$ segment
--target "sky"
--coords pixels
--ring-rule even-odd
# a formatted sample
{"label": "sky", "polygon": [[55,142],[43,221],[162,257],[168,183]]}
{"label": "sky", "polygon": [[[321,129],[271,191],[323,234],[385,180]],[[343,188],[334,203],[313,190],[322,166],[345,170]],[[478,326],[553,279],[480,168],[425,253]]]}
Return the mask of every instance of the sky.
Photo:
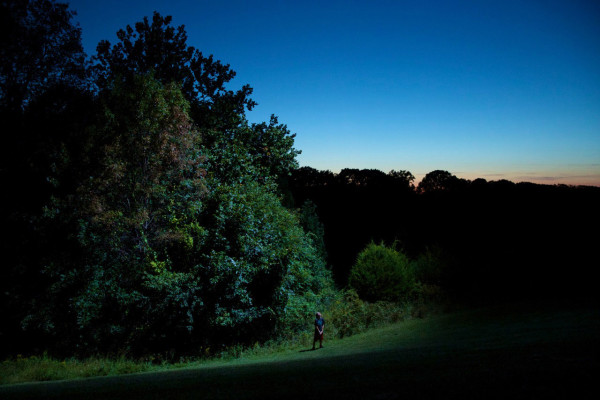
{"label": "sky", "polygon": [[600,185],[600,2],[595,0],[495,0],[301,1],[73,0],[68,2],[78,15],[73,19],[81,25],[84,48],[92,56],[99,41],[105,39],[115,44],[117,31],[157,12],[173,16],[173,26],[185,25],[189,44],[230,66],[237,74],[230,89],[252,86],[257,107],[247,115],[251,122],[268,121],[272,113],[296,135],[295,147],[303,152],[298,157],[299,165],[337,172],[343,168],[372,168],[384,171],[409,170],[419,180],[427,173],[440,168],[464,179],[527,181],[547,184]]}

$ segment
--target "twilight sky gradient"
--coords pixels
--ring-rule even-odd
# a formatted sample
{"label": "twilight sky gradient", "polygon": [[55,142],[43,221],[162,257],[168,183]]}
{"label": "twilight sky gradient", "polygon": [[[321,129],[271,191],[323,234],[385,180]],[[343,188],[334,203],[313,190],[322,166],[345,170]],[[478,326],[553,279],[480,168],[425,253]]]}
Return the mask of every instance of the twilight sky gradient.
{"label": "twilight sky gradient", "polygon": [[189,44],[231,66],[237,73],[232,89],[247,83],[254,88],[253,98],[259,105],[248,115],[251,122],[267,121],[273,113],[295,133],[300,164],[336,172],[343,168],[409,169],[419,180],[425,173],[441,168],[463,178],[595,185],[600,187],[600,1],[590,0],[551,0],[359,1],[243,1],[71,0],[70,7],[78,12],[75,20],[81,24],[86,52],[91,56],[101,38],[116,43],[116,31],[158,11],[163,15],[173,15],[173,25],[186,25]]}

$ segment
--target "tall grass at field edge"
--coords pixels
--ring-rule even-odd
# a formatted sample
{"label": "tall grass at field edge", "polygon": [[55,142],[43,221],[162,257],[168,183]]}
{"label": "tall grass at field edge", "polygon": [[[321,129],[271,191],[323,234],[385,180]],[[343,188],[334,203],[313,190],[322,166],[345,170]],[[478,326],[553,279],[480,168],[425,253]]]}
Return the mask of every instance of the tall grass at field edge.
{"label": "tall grass at field edge", "polygon": [[[252,345],[236,345],[225,348],[221,351],[197,356],[182,357],[175,362],[162,361],[160,357],[148,356],[142,359],[135,360],[124,357],[112,358],[99,356],[85,359],[70,358],[62,360],[56,359],[46,354],[27,357],[20,355],[0,362],[0,385],[33,382],[61,380],[106,376],[194,367],[248,360],[266,360],[275,359],[287,353],[296,353],[300,350],[312,348],[312,321],[307,321],[307,331],[294,334],[283,335],[263,343],[256,343]],[[420,301],[409,303],[378,302],[370,303],[360,300],[354,291],[344,291],[323,312],[326,322],[326,345],[369,330],[400,322],[409,319],[422,318],[439,310],[439,306]]]}

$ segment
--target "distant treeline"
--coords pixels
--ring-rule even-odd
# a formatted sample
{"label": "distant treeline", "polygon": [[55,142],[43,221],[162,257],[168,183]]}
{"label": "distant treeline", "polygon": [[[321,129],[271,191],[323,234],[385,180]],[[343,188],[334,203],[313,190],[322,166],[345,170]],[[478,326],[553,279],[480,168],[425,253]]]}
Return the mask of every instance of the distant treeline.
{"label": "distant treeline", "polygon": [[371,169],[344,169],[338,174],[305,167],[293,171],[288,183],[289,192],[298,206],[309,200],[316,205],[316,211],[324,227],[324,238],[328,259],[338,284],[343,286],[359,252],[370,242],[397,243],[408,256],[415,258],[427,252],[434,254],[444,265],[443,286],[455,295],[465,298],[490,300],[542,295],[560,297],[576,294],[592,295],[596,286],[592,278],[597,268],[597,253],[600,236],[598,230],[600,219],[600,187],[514,183],[506,180],[494,181],[460,179],[446,171],[432,171],[418,185],[414,186],[414,177],[409,171],[392,171],[388,173]]}

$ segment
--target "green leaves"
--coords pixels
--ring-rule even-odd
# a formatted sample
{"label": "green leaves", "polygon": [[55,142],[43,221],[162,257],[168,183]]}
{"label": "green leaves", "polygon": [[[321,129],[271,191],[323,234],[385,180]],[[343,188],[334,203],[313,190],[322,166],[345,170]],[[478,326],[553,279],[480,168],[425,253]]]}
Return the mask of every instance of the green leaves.
{"label": "green leaves", "polygon": [[[49,304],[57,310],[32,319],[50,320],[49,326],[90,350],[126,346],[131,350],[155,343],[157,326],[171,326],[171,333],[163,332],[165,338],[174,338],[181,334],[180,326],[188,334],[192,330],[194,317],[199,311],[201,300],[190,301],[191,296],[200,300],[198,279],[190,272],[198,257],[199,244],[203,241],[204,232],[198,221],[205,193],[203,157],[198,149],[199,135],[194,130],[187,114],[188,104],[179,90],[173,85],[161,85],[150,74],[116,82],[102,98],[105,118],[92,130],[100,154],[98,171],[78,187],[76,197],[70,202],[58,203],[58,210],[47,214],[48,219],[66,214],[77,221],[75,236],[78,240],[77,257],[52,264],[52,280],[69,275],[71,284],[47,292]],[[59,307],[74,315],[71,320],[60,316]],[[60,300],[68,295],[73,301]]]}
{"label": "green leaves", "polygon": [[[327,291],[332,286],[331,277],[323,261],[316,252],[310,239],[300,226],[296,215],[284,208],[275,192],[276,186],[249,181],[242,185],[238,184],[216,186],[206,199],[207,207],[203,218],[207,232],[205,244],[207,255],[203,259],[203,272],[211,284],[211,297],[219,325],[235,327],[244,336],[256,331],[260,338],[277,330],[284,332],[302,329],[308,315],[312,314],[318,305],[326,300]],[[237,336],[237,340],[242,340],[242,336]]]}
{"label": "green leaves", "polygon": [[368,301],[385,300],[403,300],[407,299],[415,288],[415,279],[408,259],[405,255],[394,248],[386,247],[383,243],[378,245],[374,243],[370,243],[364,250],[359,253],[356,263],[351,269],[349,277],[349,285],[356,290],[361,298]]}
{"label": "green leaves", "polygon": [[118,32],[118,43],[100,42],[95,63],[97,92],[88,93],[89,113],[71,129],[78,134],[75,146],[55,146],[51,171],[43,171],[50,201],[44,201],[40,232],[58,234],[52,242],[62,244],[44,254],[43,280],[22,320],[28,329],[46,334],[51,346],[71,352],[74,346],[82,353],[109,352],[148,353],[176,350],[191,352],[200,347],[266,339],[272,335],[304,328],[305,318],[329,297],[332,286],[331,276],[311,237],[302,230],[297,215],[282,206],[276,183],[297,166],[294,135],[273,116],[268,123],[249,124],[243,113],[254,106],[249,85],[235,92],[225,87],[236,74],[227,66],[187,46],[185,29],[171,27],[171,18],[156,14]]}
{"label": "green leaves", "polygon": [[127,79],[136,74],[154,73],[156,79],[164,84],[177,82],[178,86],[191,106],[190,114],[201,130],[216,129],[220,131],[237,127],[246,109],[250,110],[256,103],[249,98],[253,90],[247,85],[236,91],[226,90],[226,85],[235,77],[235,73],[229,66],[214,59],[212,55],[206,57],[199,51],[187,44],[187,34],[183,26],[175,27],[171,26],[172,18],[168,16],[164,17],[155,11],[150,22],[146,16],[142,21],[135,23],[134,27],[128,26],[117,33],[119,41],[113,45],[106,41],[101,41],[97,48],[95,69],[98,75],[98,85],[102,88],[108,88],[117,77],[123,77]]}

